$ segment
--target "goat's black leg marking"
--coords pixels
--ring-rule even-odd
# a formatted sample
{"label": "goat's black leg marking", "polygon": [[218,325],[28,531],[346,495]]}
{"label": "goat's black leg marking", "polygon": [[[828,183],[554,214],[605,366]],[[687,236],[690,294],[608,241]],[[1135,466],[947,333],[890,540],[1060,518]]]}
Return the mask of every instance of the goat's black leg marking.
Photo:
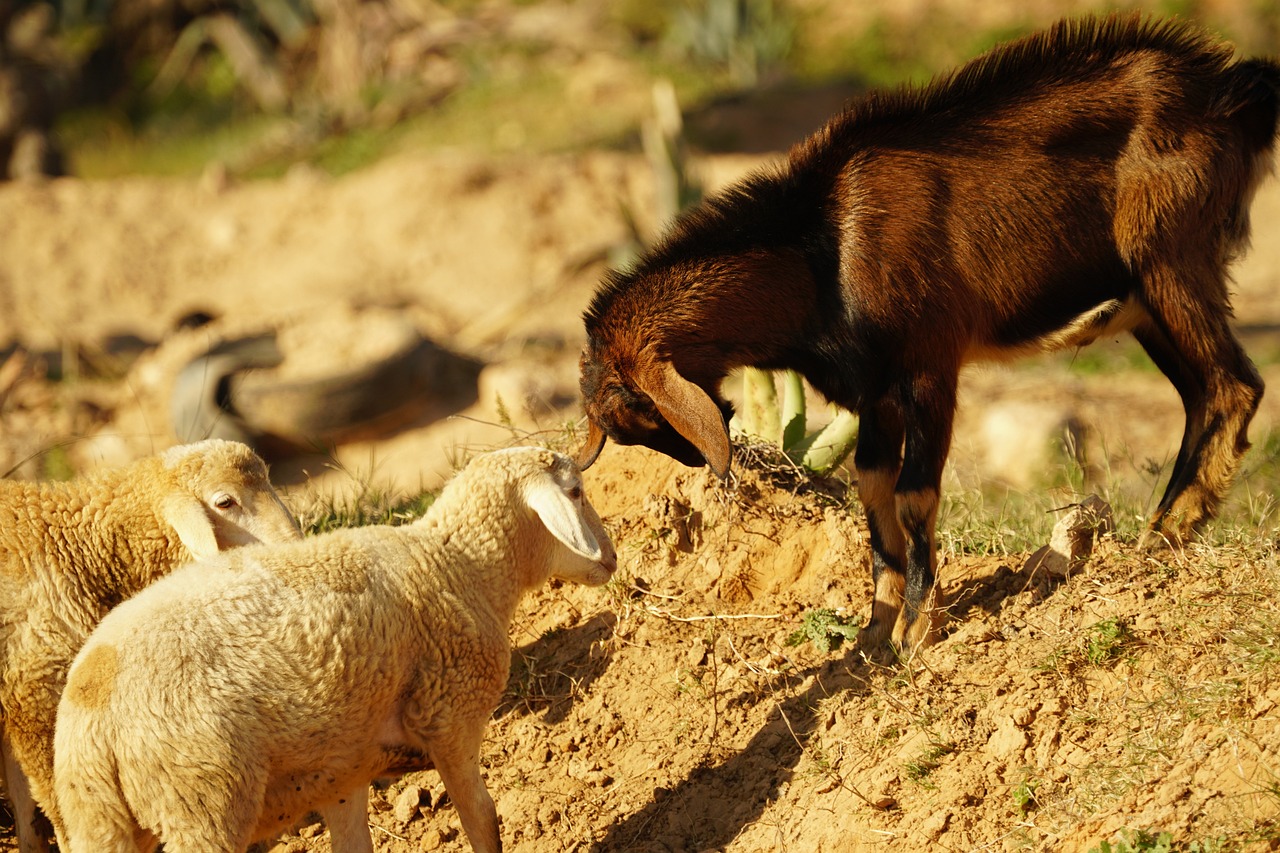
{"label": "goat's black leg marking", "polygon": [[863,407],[859,414],[859,434],[854,458],[858,481],[859,496],[865,511],[869,528],[874,595],[871,618],[861,633],[860,645],[868,650],[886,645],[901,610],[905,582],[906,546],[895,503],[895,492],[901,466],[903,439],[902,414],[895,400],[883,397],[874,404]]}
{"label": "goat's black leg marking", "polygon": [[1207,272],[1210,263],[1181,258],[1182,264],[1168,264],[1149,276],[1148,311],[1158,335],[1143,329],[1139,340],[1182,394],[1188,423],[1171,479],[1142,544],[1147,545],[1163,540],[1178,545],[1197,532],[1212,515],[1231,484],[1249,444],[1247,430],[1263,393],[1263,382],[1228,325],[1222,272]]}
{"label": "goat's black leg marking", "polygon": [[942,473],[950,447],[958,378],[955,373],[936,370],[912,378],[904,394],[906,421],[904,459],[895,494],[897,515],[906,538],[906,580],[903,609],[893,632],[893,641],[902,650],[909,651],[936,641],[942,622],[942,602],[936,579],[937,555],[935,533]]}
{"label": "goat's black leg marking", "polygon": [[1166,488],[1155,514],[1157,518],[1165,515],[1174,498],[1187,486],[1185,482],[1190,458],[1204,431],[1205,393],[1204,380],[1154,321],[1148,320],[1132,331],[1135,337],[1155,364],[1174,386],[1180,395],[1185,410],[1185,425],[1180,447]]}

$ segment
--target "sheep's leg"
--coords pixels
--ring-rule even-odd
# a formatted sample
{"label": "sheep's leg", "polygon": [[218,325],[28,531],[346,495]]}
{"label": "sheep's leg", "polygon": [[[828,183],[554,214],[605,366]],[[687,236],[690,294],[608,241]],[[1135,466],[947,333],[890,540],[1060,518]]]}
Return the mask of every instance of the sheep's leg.
{"label": "sheep's leg", "polygon": [[67,830],[66,849],[67,853],[152,853],[155,849],[155,844],[139,844],[133,833],[116,826],[104,825],[87,829],[78,828]]}
{"label": "sheep's leg", "polygon": [[883,399],[876,404],[864,407],[859,413],[859,434],[854,458],[860,499],[864,508],[870,533],[871,561],[874,595],[871,618],[860,633],[859,644],[865,652],[886,645],[901,610],[905,584],[906,542],[898,517],[894,496],[902,459],[903,429],[901,413],[895,400]]}
{"label": "sheep's leg", "polygon": [[111,796],[103,796],[105,791],[81,784],[70,784],[59,787],[59,793],[64,806],[63,815],[64,821],[58,832],[58,849],[64,853],[153,853],[157,843],[154,837],[139,828],[123,802]]}
{"label": "sheep's leg", "polygon": [[[249,846],[262,819],[266,802],[267,776],[265,767],[237,759],[235,750],[228,742],[215,745],[211,738],[197,737],[199,761],[189,759],[180,765],[170,763],[153,753],[146,762],[133,765],[128,772],[136,786],[127,801],[136,805],[142,797],[149,797],[146,807],[138,806],[140,822],[158,826],[165,853],[243,853]],[[162,761],[170,766],[157,773]],[[158,786],[151,782],[161,778],[165,784]]]}
{"label": "sheep's leg", "polygon": [[32,617],[27,628],[10,648],[10,660],[21,660],[25,665],[12,675],[1,700],[9,715],[4,724],[4,754],[7,772],[16,768],[15,789],[21,787],[22,804],[14,790],[15,825],[22,852],[47,850],[51,831],[59,826],[59,817],[55,802],[53,756],[54,722],[69,664],[78,650],[71,638],[64,635],[65,629],[53,619]]}
{"label": "sheep's leg", "polygon": [[485,721],[481,720],[462,734],[455,729],[456,736],[430,745],[428,752],[446,788],[458,811],[461,822],[475,853],[500,853],[502,844],[496,808],[484,784],[480,771],[479,756]]}
{"label": "sheep's leg", "polygon": [[906,424],[903,465],[895,491],[897,517],[906,538],[906,579],[903,608],[893,631],[893,643],[906,654],[937,641],[944,615],[941,592],[936,581],[936,551],[935,531],[943,469],[949,451],[956,400],[957,372],[940,370],[913,376],[903,391]]}
{"label": "sheep's leg", "polygon": [[47,840],[36,830],[36,804],[31,792],[27,777],[17,758],[7,730],[0,724],[0,749],[3,755],[5,789],[14,813],[15,831],[18,837],[20,853],[45,853],[48,849]]}
{"label": "sheep's leg", "polygon": [[345,797],[343,802],[322,810],[322,815],[330,833],[332,853],[373,853],[373,845],[368,823],[368,785],[363,785]]}
{"label": "sheep's leg", "polygon": [[1164,541],[1177,546],[1196,533],[1213,514],[1233,481],[1242,458],[1250,446],[1246,432],[1263,394],[1263,381],[1228,326],[1226,306],[1217,304],[1205,294],[1225,291],[1219,279],[1197,287],[1178,286],[1183,282],[1172,273],[1153,277],[1155,293],[1171,293],[1172,297],[1148,305],[1152,329],[1140,328],[1139,341],[1182,395],[1187,421],[1181,448],[1167,488],[1141,544],[1145,546]]}

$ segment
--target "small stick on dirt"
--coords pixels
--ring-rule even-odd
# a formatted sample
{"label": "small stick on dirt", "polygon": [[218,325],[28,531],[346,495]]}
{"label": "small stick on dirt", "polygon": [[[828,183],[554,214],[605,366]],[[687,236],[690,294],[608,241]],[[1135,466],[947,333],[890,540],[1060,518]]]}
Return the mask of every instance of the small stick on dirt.
{"label": "small stick on dirt", "polygon": [[371,829],[376,830],[398,840],[404,841],[408,841],[407,837],[396,834],[380,826],[372,823],[368,825]]}
{"label": "small stick on dirt", "polygon": [[704,621],[722,621],[747,619],[776,620],[783,618],[781,614],[766,615],[758,614],[729,614],[723,615],[715,614],[687,617],[679,617],[669,611],[649,605],[643,608],[647,613],[674,621],[688,623]]}
{"label": "small stick on dirt", "polygon": [[[837,786],[844,789],[861,800],[867,805],[877,811],[885,811],[874,803],[854,786],[845,782],[843,776],[831,771],[836,780]],[[801,750],[807,754],[808,750],[806,743],[795,732],[785,712],[779,703],[778,712],[786,725],[789,732]]]}

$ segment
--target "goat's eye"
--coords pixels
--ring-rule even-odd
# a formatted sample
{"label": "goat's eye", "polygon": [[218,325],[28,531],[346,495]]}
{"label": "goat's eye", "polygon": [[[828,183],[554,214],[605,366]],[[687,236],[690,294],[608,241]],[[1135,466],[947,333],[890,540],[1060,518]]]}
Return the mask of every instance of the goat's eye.
{"label": "goat's eye", "polygon": [[582,497],[582,488],[576,485],[569,488],[567,491],[568,496],[574,501],[579,501]]}
{"label": "goat's eye", "polygon": [[213,500],[213,504],[215,508],[225,511],[237,506],[237,502],[235,498],[228,494],[222,493],[215,496]]}

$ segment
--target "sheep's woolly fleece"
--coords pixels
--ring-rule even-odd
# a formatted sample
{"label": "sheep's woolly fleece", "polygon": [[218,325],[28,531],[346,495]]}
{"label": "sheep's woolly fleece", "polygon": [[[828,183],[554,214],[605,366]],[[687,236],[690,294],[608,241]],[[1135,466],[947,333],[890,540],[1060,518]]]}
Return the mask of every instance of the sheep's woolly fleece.
{"label": "sheep's woolly fleece", "polygon": [[[522,593],[554,575],[597,584],[607,579],[614,563],[612,547],[594,511],[560,491],[567,486],[580,494],[572,460],[549,451],[520,448],[478,457],[447,486],[423,519],[412,525],[343,529],[283,546],[226,553],[183,569],[116,608],[91,637],[72,671],[60,710],[57,756],[60,801],[72,833],[103,826],[120,790],[141,825],[168,827],[167,843],[213,844],[216,833],[258,830],[270,838],[313,809],[336,809],[353,801],[384,772],[435,765],[455,772],[461,784],[476,778],[474,751],[506,683],[510,657],[506,630]],[[238,804],[214,815],[213,826],[186,826],[177,818],[191,801]],[[542,505],[553,494],[589,548],[573,548]],[[166,749],[180,743],[187,761],[175,762]],[[259,801],[264,773],[268,779],[265,801]]]}
{"label": "sheep's woolly fleece", "polygon": [[[58,817],[52,806],[53,738],[56,707],[67,670],[85,638],[109,609],[198,554],[253,541],[285,541],[301,538],[297,523],[270,485],[265,464],[248,446],[222,441],[209,441],[175,448],[127,466],[65,483],[0,482],[0,601],[0,700],[4,707],[3,727],[37,800],[55,823]],[[21,779],[9,778],[10,796],[22,812]]]}

